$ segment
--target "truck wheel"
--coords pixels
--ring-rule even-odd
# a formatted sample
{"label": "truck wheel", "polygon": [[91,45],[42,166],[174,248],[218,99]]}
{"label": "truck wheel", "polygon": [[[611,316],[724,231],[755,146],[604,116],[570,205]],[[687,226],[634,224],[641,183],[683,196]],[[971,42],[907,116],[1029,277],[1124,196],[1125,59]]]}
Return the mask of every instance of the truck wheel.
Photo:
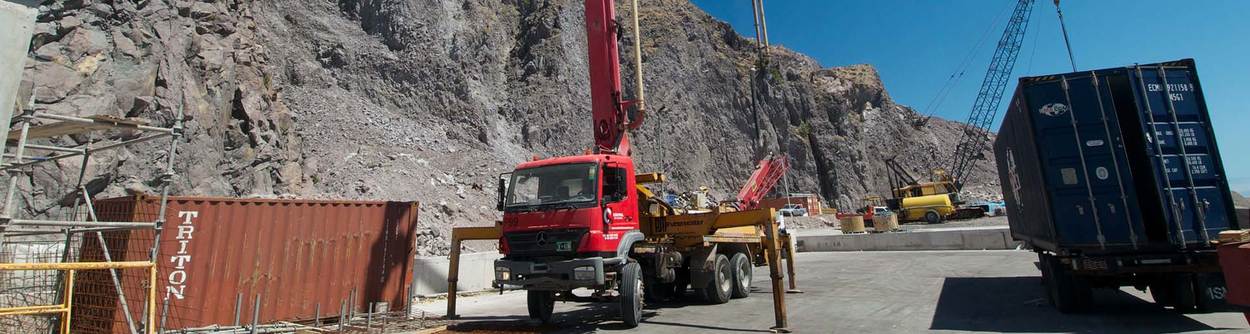
{"label": "truck wheel", "polygon": [[1168,278],[1168,288],[1172,291],[1173,307],[1179,312],[1187,313],[1192,312],[1196,309],[1198,302],[1197,294],[1194,288],[1194,283],[1193,276],[1188,274],[1174,274]]}
{"label": "truck wheel", "polygon": [[714,261],[712,276],[707,282],[705,286],[699,289],[700,293],[704,300],[712,304],[722,304],[728,302],[730,298],[733,284],[732,279],[733,275],[729,259],[723,254],[718,254]]}
{"label": "truck wheel", "polygon": [[529,317],[540,321],[545,324],[551,323],[554,306],[554,293],[551,291],[537,291],[531,290],[527,292],[527,302]]}
{"label": "truck wheel", "polygon": [[746,254],[738,252],[734,254],[730,261],[731,267],[733,270],[733,275],[732,279],[734,283],[731,296],[733,298],[744,298],[748,297],[750,293],[751,283],[753,276],[753,266]]}
{"label": "truck wheel", "polygon": [[925,213],[924,218],[925,222],[929,224],[938,224],[942,222],[941,217],[937,212],[933,211],[930,211]]}
{"label": "truck wheel", "polygon": [[627,328],[633,328],[638,326],[641,320],[642,307],[644,295],[644,291],[642,286],[641,269],[639,264],[635,262],[631,262],[622,267],[620,271],[621,280],[619,285],[620,299],[619,297],[620,309],[623,321]]}
{"label": "truck wheel", "polygon": [[1038,255],[1042,262],[1043,280],[1046,284],[1049,300],[1054,307],[1062,313],[1076,313],[1084,310],[1089,304],[1092,298],[1091,288],[1085,279],[1074,274],[1063,265],[1057,257],[1045,254]]}

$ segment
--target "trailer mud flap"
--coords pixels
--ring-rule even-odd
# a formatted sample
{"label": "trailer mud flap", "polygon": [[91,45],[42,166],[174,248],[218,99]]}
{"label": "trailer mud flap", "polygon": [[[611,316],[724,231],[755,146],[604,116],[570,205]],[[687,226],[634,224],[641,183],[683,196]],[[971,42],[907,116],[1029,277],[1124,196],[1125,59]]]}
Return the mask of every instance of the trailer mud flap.
{"label": "trailer mud flap", "polygon": [[705,286],[714,276],[712,275],[715,258],[717,254],[718,245],[713,243],[711,247],[700,248],[692,252],[690,256],[689,268],[691,276],[691,285],[697,287]]}

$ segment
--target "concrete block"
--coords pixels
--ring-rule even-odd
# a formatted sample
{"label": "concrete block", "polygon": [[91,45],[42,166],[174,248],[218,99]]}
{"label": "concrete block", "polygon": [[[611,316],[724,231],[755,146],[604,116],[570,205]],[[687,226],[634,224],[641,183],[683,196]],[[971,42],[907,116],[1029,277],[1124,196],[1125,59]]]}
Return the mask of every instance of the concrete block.
{"label": "concrete block", "polygon": [[[34,29],[35,20],[38,13],[36,1],[23,0],[19,1],[7,0],[0,2],[0,119],[9,120],[17,104],[24,105],[26,101],[16,101],[21,81],[28,50]],[[0,151],[4,148],[5,143],[0,143]]]}
{"label": "concrete block", "polygon": [[796,237],[799,252],[826,251],[907,251],[930,250],[971,250],[994,249],[1014,249],[1019,243],[1011,239],[1008,228],[1004,227],[927,230],[921,230],[905,232],[867,234],[815,235],[800,235]]}
{"label": "concrete block", "polygon": [[1244,228],[1250,228],[1250,208],[1240,207],[1236,208],[1237,215],[1240,225]]}
{"label": "concrete block", "polygon": [[[442,256],[436,257],[418,257],[414,259],[413,284],[413,295],[418,297],[429,296],[447,293],[447,279],[450,261],[447,257]],[[461,292],[468,292],[488,290],[492,288],[491,283],[494,277],[494,261],[503,255],[496,253],[461,254],[457,290]]]}

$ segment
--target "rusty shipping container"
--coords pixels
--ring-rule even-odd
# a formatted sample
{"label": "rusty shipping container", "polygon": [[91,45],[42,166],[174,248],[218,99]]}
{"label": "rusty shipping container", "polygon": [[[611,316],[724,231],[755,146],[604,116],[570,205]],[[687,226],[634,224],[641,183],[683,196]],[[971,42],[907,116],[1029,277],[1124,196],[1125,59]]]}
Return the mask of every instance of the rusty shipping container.
{"label": "rusty shipping container", "polygon": [[[250,324],[258,299],[260,323],[337,317],[345,306],[356,312],[367,311],[371,303],[385,302],[389,310],[403,310],[410,284],[418,210],[417,202],[344,201],[171,197],[160,239],[157,306],[163,329],[183,329],[217,325]],[[127,333],[126,317],[107,272],[85,272],[75,281],[81,288],[75,291],[74,327],[92,332]],[[159,210],[158,196],[135,196],[95,201],[96,209],[102,221],[153,221]],[[153,231],[106,232],[105,244],[114,260],[147,260]],[[139,315],[147,279],[139,275],[124,275],[122,284],[131,315]],[[92,238],[87,238],[82,249],[83,258],[102,257],[101,246]]]}

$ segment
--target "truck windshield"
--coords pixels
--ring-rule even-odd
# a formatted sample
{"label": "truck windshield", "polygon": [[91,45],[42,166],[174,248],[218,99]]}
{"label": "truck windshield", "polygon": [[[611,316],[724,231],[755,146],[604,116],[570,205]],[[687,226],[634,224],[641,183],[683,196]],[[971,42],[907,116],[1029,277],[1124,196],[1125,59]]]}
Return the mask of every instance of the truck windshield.
{"label": "truck windshield", "polygon": [[505,204],[506,208],[517,208],[543,205],[585,203],[594,202],[596,198],[596,190],[598,171],[598,166],[594,163],[576,163],[538,167],[518,170],[513,173],[508,190]]}

